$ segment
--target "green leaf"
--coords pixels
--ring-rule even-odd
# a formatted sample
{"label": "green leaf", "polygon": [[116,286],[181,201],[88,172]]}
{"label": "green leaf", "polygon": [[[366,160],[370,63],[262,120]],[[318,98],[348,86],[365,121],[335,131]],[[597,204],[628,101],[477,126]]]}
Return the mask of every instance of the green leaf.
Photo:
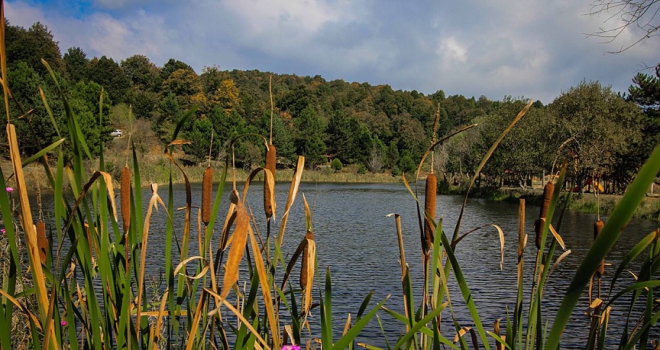
{"label": "green leaf", "polygon": [[379,303],[368,313],[356,323],[353,327],[332,346],[332,349],[344,349],[359,335],[362,330],[368,323],[372,319],[387,300],[390,297],[388,296]]}
{"label": "green leaf", "polygon": [[[443,308],[436,308],[418,322],[415,323],[411,328],[404,336],[400,338],[398,342],[395,344],[394,349],[400,349],[406,342],[417,334],[417,332],[423,328],[426,328],[426,325],[430,322],[445,309]],[[450,341],[440,335],[441,339],[437,339],[444,344],[454,349],[458,349],[459,348]]]}
{"label": "green leaf", "polygon": [[483,343],[485,349],[489,350],[490,348],[486,334],[481,321],[473,298],[458,262],[445,233],[443,232],[440,236],[445,249],[445,251],[450,262],[463,297],[466,303],[472,319]]}
{"label": "green leaf", "polygon": [[24,167],[39,159],[40,158],[45,154],[51,151],[60,145],[66,140],[64,139],[63,138],[59,140],[44,148],[35,154],[24,161],[23,160],[22,166]]}

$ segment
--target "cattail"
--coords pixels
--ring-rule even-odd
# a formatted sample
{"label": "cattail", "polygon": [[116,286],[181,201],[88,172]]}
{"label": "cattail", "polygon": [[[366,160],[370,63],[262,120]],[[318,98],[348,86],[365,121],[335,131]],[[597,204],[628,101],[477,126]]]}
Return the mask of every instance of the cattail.
{"label": "cattail", "polygon": [[[601,232],[604,226],[604,222],[601,220],[597,220],[594,224],[594,239],[598,238],[597,237]],[[603,258],[603,260],[601,260],[600,264],[596,272],[596,274],[599,278],[603,276],[604,272],[605,263]]]}
{"label": "cattail", "polygon": [[130,224],[130,180],[130,171],[127,165],[122,169],[121,178],[121,191],[120,195],[121,209],[121,214],[123,222],[123,226],[124,232],[128,232]]}
{"label": "cattail", "polygon": [[206,226],[209,224],[211,217],[211,205],[212,191],[213,173],[213,169],[209,166],[205,171],[203,175],[202,188],[202,204],[201,208],[202,212],[202,220]]}
{"label": "cattail", "polygon": [[540,251],[541,247],[542,233],[544,224],[553,194],[554,190],[554,185],[549,181],[544,188],[542,205],[540,211],[539,219],[537,219],[535,223],[536,242],[536,246]]}
{"label": "cattail", "polygon": [[437,178],[435,174],[431,173],[426,177],[425,198],[425,221],[424,230],[425,232],[423,246],[424,254],[428,254],[429,251],[433,244],[435,225],[434,225],[436,209]]}
{"label": "cattail", "polygon": [[[274,191],[274,188],[270,188],[269,182],[265,179],[264,182],[264,207],[265,213],[268,219],[273,216],[274,210],[274,204],[272,201],[272,191]],[[273,144],[269,144],[267,148],[265,163],[265,169],[269,170],[273,176],[273,178],[275,177],[276,165],[276,149]]]}
{"label": "cattail", "polygon": [[46,234],[45,224],[41,219],[36,223],[37,235],[37,242],[39,250],[40,257],[42,264],[46,263],[47,256],[47,252],[49,247],[49,243]]}
{"label": "cattail", "polygon": [[[313,264],[313,257],[309,255],[309,244],[303,248],[302,256],[302,260],[300,274],[300,279],[299,283],[302,290],[303,290],[307,287],[308,271],[308,267],[310,263]],[[314,233],[309,229],[305,235],[305,239],[314,242]]]}

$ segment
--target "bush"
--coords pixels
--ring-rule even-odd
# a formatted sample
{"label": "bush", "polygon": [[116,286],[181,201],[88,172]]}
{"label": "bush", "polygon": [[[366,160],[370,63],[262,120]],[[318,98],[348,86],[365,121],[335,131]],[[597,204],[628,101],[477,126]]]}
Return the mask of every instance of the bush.
{"label": "bush", "polygon": [[366,165],[361,164],[360,165],[357,171],[358,174],[366,174],[367,170],[365,166]]}
{"label": "bush", "polygon": [[392,176],[400,176],[402,172],[401,171],[398,166],[396,166],[396,165],[392,167],[391,172]]}
{"label": "bush", "polygon": [[410,173],[414,171],[416,167],[415,168],[415,163],[410,155],[404,155],[400,160],[398,165],[402,171],[406,173]]}
{"label": "bush", "polygon": [[334,158],[336,159],[333,159],[330,165],[333,170],[334,168],[335,172],[342,170],[343,166],[343,165],[339,159],[338,158]]}

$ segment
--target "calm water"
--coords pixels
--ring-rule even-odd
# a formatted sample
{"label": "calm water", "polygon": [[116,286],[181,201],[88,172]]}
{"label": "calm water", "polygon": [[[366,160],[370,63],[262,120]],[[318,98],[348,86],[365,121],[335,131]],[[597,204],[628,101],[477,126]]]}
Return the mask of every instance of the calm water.
{"label": "calm water", "polygon": [[[302,183],[299,192],[305,195],[311,207],[317,250],[319,272],[322,282],[326,268],[330,269],[332,279],[335,338],[339,338],[347,316],[350,312],[354,318],[365,296],[373,289],[372,306],[390,294],[385,306],[403,314],[398,246],[394,218],[385,216],[393,212],[401,215],[407,259],[413,280],[417,306],[421,298],[422,264],[416,207],[413,199],[403,184],[314,184]],[[503,229],[505,236],[505,258],[503,272],[499,267],[499,242],[496,228],[488,227],[473,233],[458,244],[456,252],[485,328],[491,330],[496,319],[506,320],[506,308],[513,310],[516,290],[517,204],[489,202],[472,198],[468,203],[461,228],[462,233],[485,224],[496,224]],[[551,320],[577,266],[592,242],[594,215],[567,213],[560,230],[567,246],[572,252],[551,275],[545,292],[544,313]],[[385,347],[385,338],[392,346],[405,327],[384,312],[380,312],[384,333],[375,320],[371,321],[357,340],[376,346]],[[164,250],[164,211],[154,213],[148,249],[147,275],[156,276],[164,273],[162,254],[157,254]],[[652,221],[634,221],[629,224],[606,261],[616,264],[637,241],[658,226]],[[300,193],[292,209],[282,249],[289,257],[305,234],[304,208]],[[588,320],[584,313],[588,303],[586,294],[575,311],[561,347],[583,347],[588,331]],[[460,196],[438,196],[437,215],[443,218],[445,231],[451,237],[463,200]],[[533,222],[538,215],[538,207],[527,206],[526,232],[531,236],[525,253],[527,274],[531,276],[536,250],[534,246]],[[262,207],[262,184],[256,182],[250,189],[247,202],[256,217],[261,234],[265,236],[265,220]],[[473,326],[452,275],[450,291],[457,317],[462,326]],[[277,231],[289,188],[289,183],[277,183],[278,212],[273,231]],[[610,335],[617,334],[623,306],[613,312]],[[185,206],[184,186],[175,186],[175,207]],[[201,203],[201,185],[193,185],[193,204]],[[448,322],[443,327],[445,337],[453,340],[454,332]],[[224,196],[219,218],[220,222],[224,220],[228,196]],[[313,325],[318,322],[319,312],[317,308],[309,319]],[[175,224],[183,221],[183,211],[175,212]],[[622,285],[632,282],[627,274],[621,279]],[[151,194],[146,188],[143,197],[146,204]],[[615,267],[607,267],[605,276],[613,274]],[[161,196],[166,200],[166,188],[160,188]],[[190,254],[196,254],[194,239]],[[527,288],[531,285],[527,277]],[[237,189],[242,193],[242,185]],[[181,235],[180,227],[176,235]],[[654,333],[660,336],[657,328]]]}

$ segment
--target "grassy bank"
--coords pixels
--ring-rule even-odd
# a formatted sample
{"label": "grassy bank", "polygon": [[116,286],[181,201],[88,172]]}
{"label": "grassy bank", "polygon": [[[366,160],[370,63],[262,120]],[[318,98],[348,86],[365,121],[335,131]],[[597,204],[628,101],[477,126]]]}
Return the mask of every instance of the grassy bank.
{"label": "grassy bank", "polygon": [[[337,172],[331,169],[306,170],[302,176],[302,182],[351,183],[398,183],[402,181],[400,176],[392,176],[390,172],[370,173],[359,174],[356,169],[349,167]],[[141,186],[146,187],[154,183],[161,185],[167,184],[171,174],[173,183],[184,183],[184,178],[181,172],[175,170],[173,165],[163,156],[163,160],[145,161],[140,164],[141,180]],[[27,166],[24,171],[27,185],[31,188],[40,188],[45,190],[49,188],[42,164],[33,163]],[[183,168],[189,181],[195,183],[201,183],[206,166],[189,166]],[[120,187],[120,177],[123,164],[110,163],[109,172],[112,176],[115,187]],[[279,169],[276,173],[276,182],[290,181],[293,174],[294,169]],[[240,169],[236,169],[236,180],[243,182],[248,178],[250,172]],[[2,160],[0,165],[4,174],[12,174],[11,166],[8,160]],[[98,161],[88,162],[87,171],[92,174]],[[214,182],[220,181],[221,167],[217,167],[214,173]],[[258,175],[256,180],[262,181],[264,176]],[[15,186],[12,180],[7,181],[11,186]]]}
{"label": "grassy bank", "polygon": [[[313,170],[306,170],[302,176],[302,182],[337,183],[402,183],[401,176],[393,176],[390,172],[373,173],[369,172],[362,174],[358,173],[357,168],[347,167],[338,172],[328,168]],[[476,188],[471,191],[470,196],[478,198],[516,203],[521,197],[530,205],[540,206],[542,199],[542,191],[539,187],[523,190],[519,188]],[[575,193],[567,209],[587,213],[597,213],[600,208],[600,215],[609,215],[623,197],[619,195],[601,195],[599,200],[592,193]],[[142,177],[141,186],[146,187],[153,183],[164,185],[168,183],[170,174],[174,183],[184,183],[184,178],[180,171],[171,171],[173,166],[163,156],[163,161],[153,159],[149,162],[142,163],[140,169]],[[647,196],[634,213],[633,217],[660,221],[660,197],[654,196]],[[25,168],[26,183],[32,188],[40,187],[44,190],[49,190],[42,165],[34,163]],[[189,181],[195,183],[201,183],[205,168],[201,166],[189,166],[183,168]],[[279,169],[276,174],[276,182],[289,182],[293,174],[293,169]],[[110,171],[117,188],[121,186],[119,182],[121,167],[114,165]],[[236,181],[245,181],[250,173],[242,169],[236,169]],[[458,195],[464,195],[464,191],[459,188],[453,187],[442,192]],[[2,166],[3,173],[11,173],[9,161],[3,161]],[[214,182],[220,181],[221,172],[219,168],[214,173]],[[258,175],[256,180],[261,181],[263,176]],[[87,169],[93,169],[92,161]],[[9,185],[15,185],[10,179]]]}
{"label": "grassy bank", "polygon": [[[608,217],[620,202],[623,196],[619,195],[615,195],[601,194],[598,199],[593,193],[574,193],[567,209],[587,213],[599,213]],[[542,201],[542,190],[538,189],[520,190],[522,189],[501,189],[491,192],[485,191],[481,193],[481,197],[497,201],[505,201],[515,203],[521,198],[525,199],[528,204],[540,206]],[[638,218],[660,221],[660,197],[652,196],[646,196],[634,212],[633,217]]]}

